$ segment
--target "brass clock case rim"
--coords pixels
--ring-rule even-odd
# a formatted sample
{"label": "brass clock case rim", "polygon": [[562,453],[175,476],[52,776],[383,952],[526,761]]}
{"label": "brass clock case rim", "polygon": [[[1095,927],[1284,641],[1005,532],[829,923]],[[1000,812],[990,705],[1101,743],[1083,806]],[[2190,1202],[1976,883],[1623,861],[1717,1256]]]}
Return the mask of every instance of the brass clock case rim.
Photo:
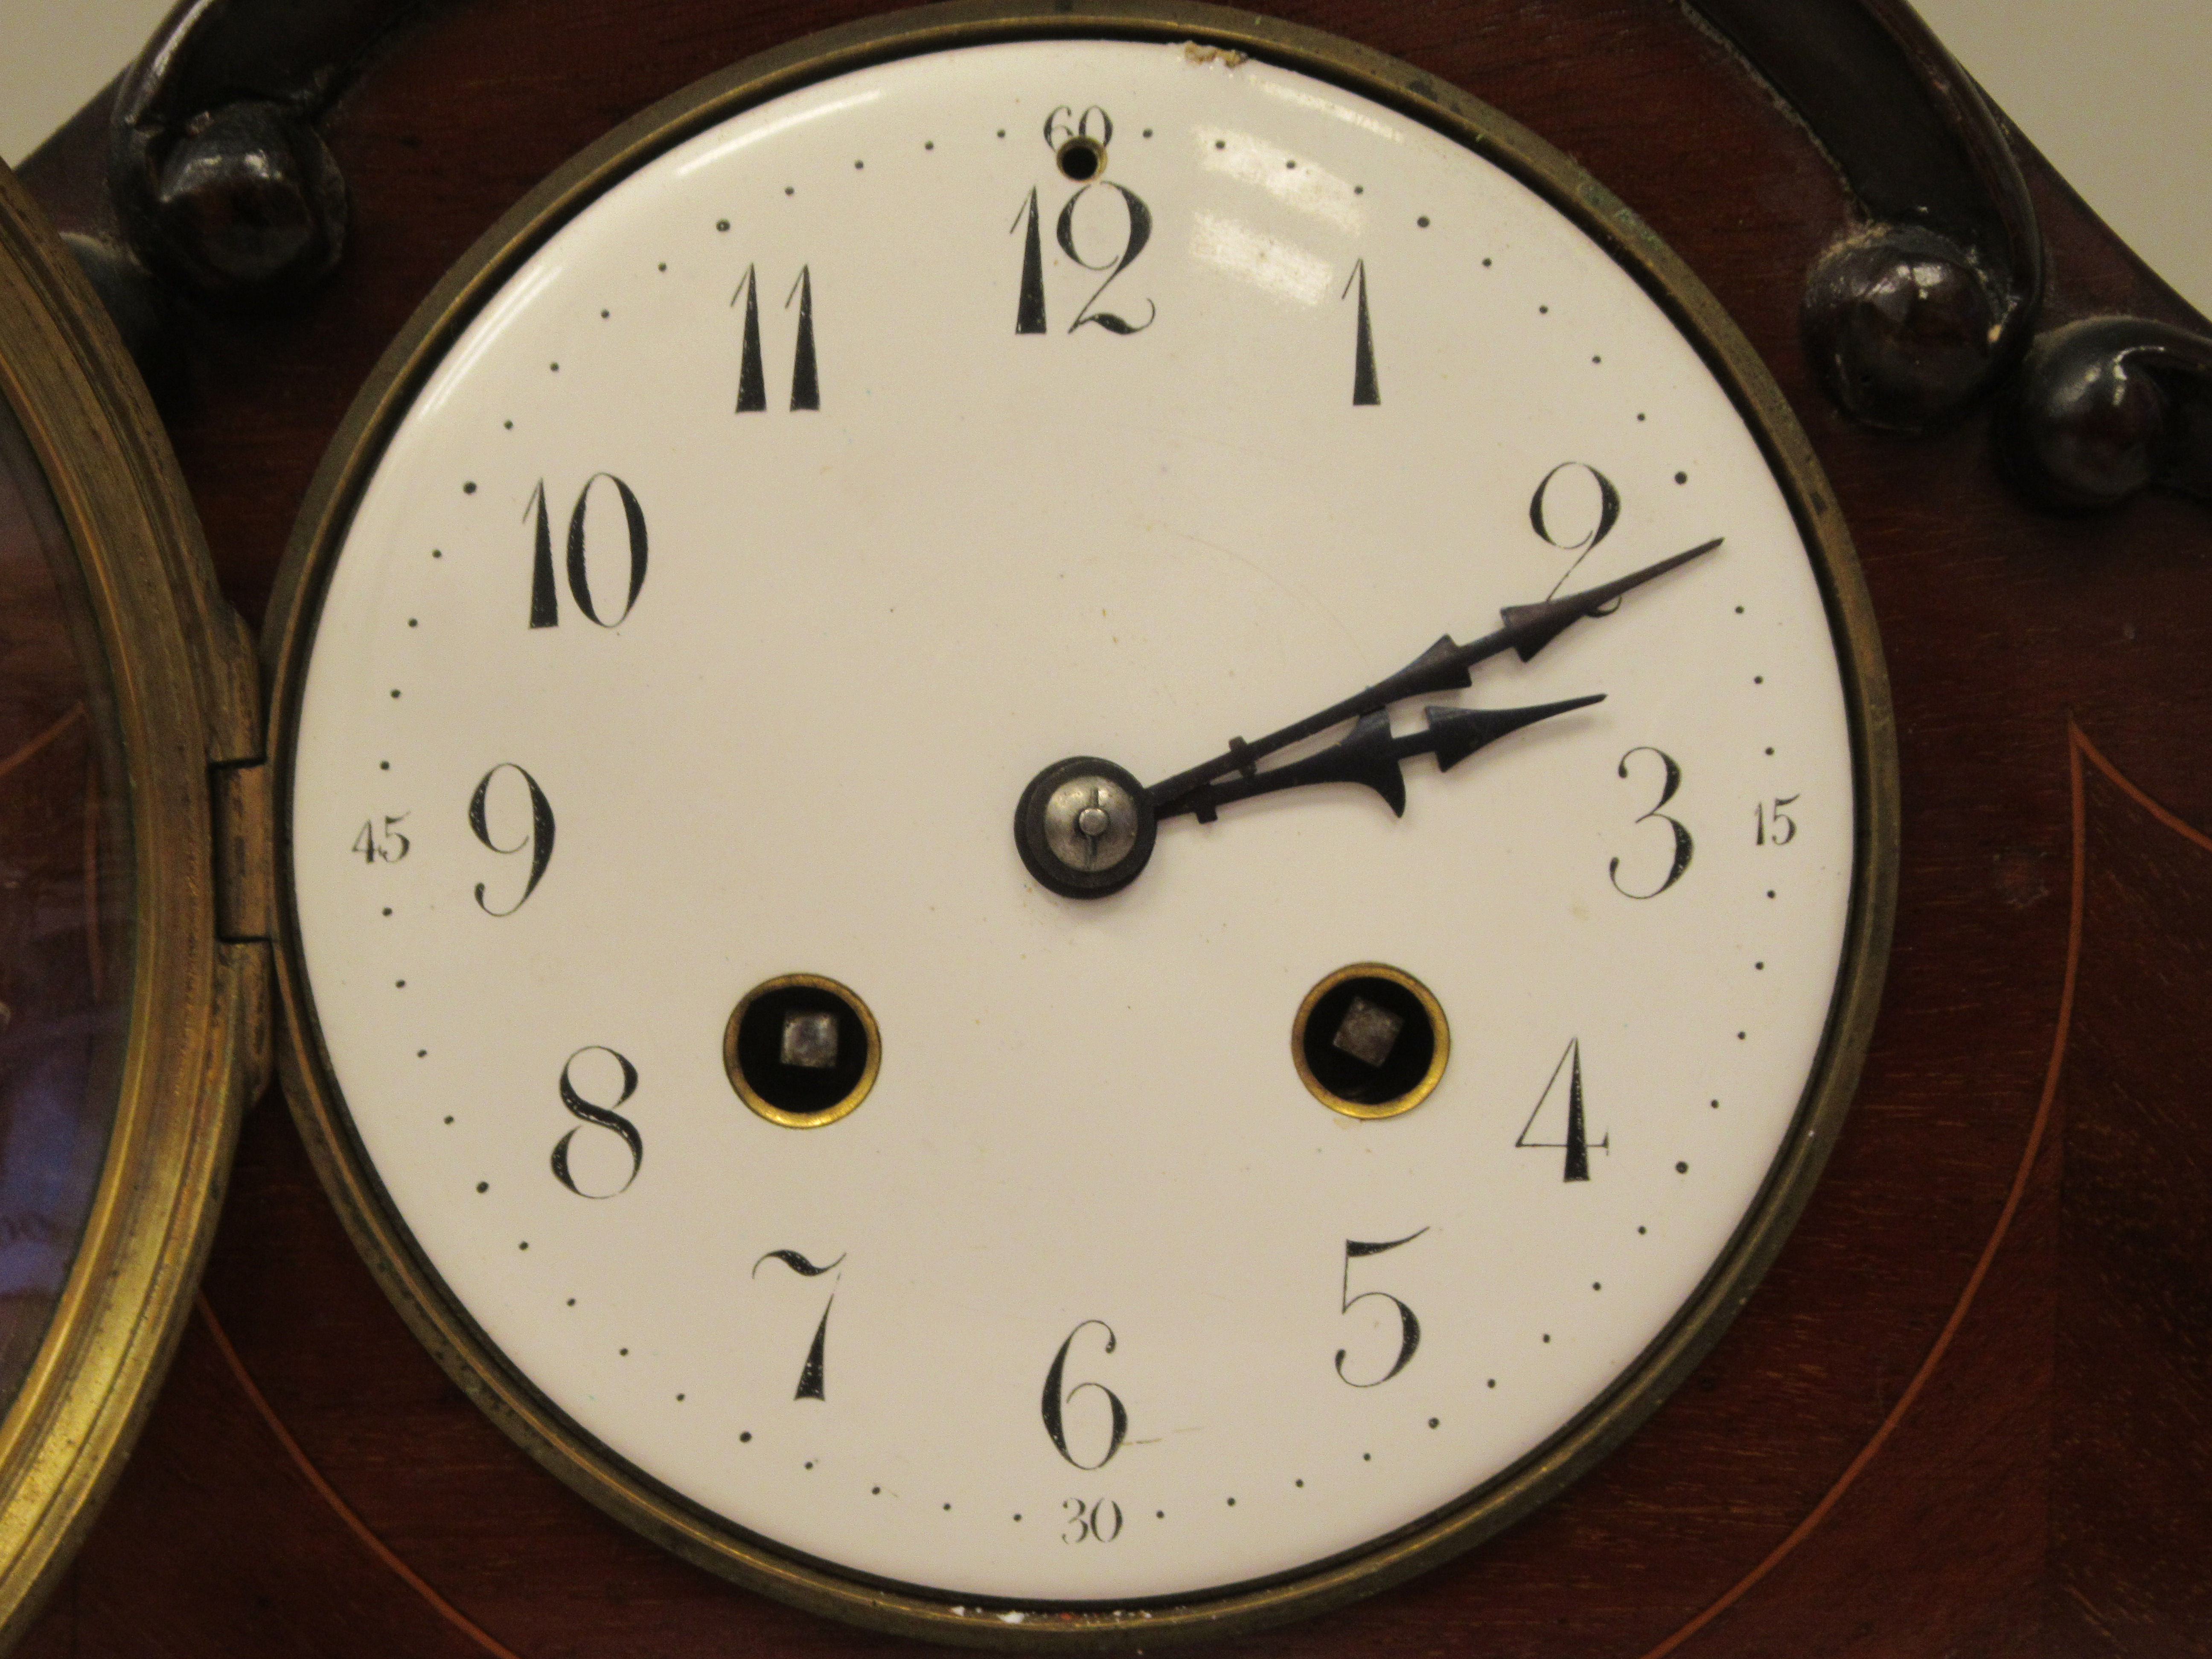
{"label": "brass clock case rim", "polygon": [[[819,32],[744,61],[664,99],[580,154],[517,204],[454,264],[386,350],[340,427],[301,506],[261,642],[271,683],[270,757],[276,774],[279,930],[276,977],[289,1035],[279,1058],[289,1100],[313,1162],[347,1228],[403,1317],[456,1382],[539,1464],[608,1513],[693,1563],[799,1607],[886,1631],[961,1645],[1020,1649],[1106,1648],[1218,1637],[1332,1608],[1398,1583],[1513,1525],[1592,1468],[1648,1418],[1718,1340],[1784,1243],[1836,1140],[1865,1056],[1880,999],[1897,890],[1899,811],[1894,720],[1873,611],[1847,530],[1807,437],[1758,354],[1703,284],[1632,211],[1558,149],[1506,116],[1407,64],[1320,31],[1210,5],[1133,0],[958,0]],[[1820,1052],[1783,1147],[1730,1242],[1678,1314],[1605,1394],[1521,1463],[1390,1535],[1277,1577],[1194,1595],[1102,1606],[939,1594],[874,1579],[761,1540],[671,1492],[587,1436],[505,1361],[415,1246],[352,1133],[316,1027],[289,883],[292,754],[305,670],[325,586],[352,511],[412,398],[477,312],[522,261],[599,196],[675,144],[746,108],[836,75],[904,58],[996,41],[1075,38],[1200,43],[1308,74],[1400,111],[1497,164],[1570,219],[1637,280],[1698,350],[1755,437],[1814,556],[1850,708],[1856,832],[1847,932]]]}
{"label": "brass clock case rim", "polygon": [[[1336,1113],[1361,1121],[1382,1121],[1409,1112],[1430,1097],[1441,1080],[1451,1054],[1449,1023],[1440,1003],[1425,984],[1404,969],[1376,960],[1353,963],[1328,974],[1308,992],[1293,1018],[1290,1046],[1293,1066],[1303,1085],[1316,1100]],[[1422,1077],[1404,1095],[1375,1105],[1355,1101],[1334,1092],[1316,1074],[1304,1048],[1307,1025],[1322,998],[1342,984],[1357,978],[1382,978],[1411,993],[1428,1015],[1436,1040],[1432,1057]]]}
{"label": "brass clock case rim", "polygon": [[211,854],[215,844],[208,764],[258,751],[256,690],[245,629],[219,595],[186,488],[143,383],[76,262],[11,172],[0,169],[0,393],[24,430],[73,547],[107,684],[92,714],[120,751],[133,890],[128,942],[109,959],[124,975],[125,1038],[112,1076],[116,1110],[84,1228],[34,1361],[0,1423],[0,1649],[22,1634],[118,1476],[176,1345],[219,1211],[220,1193],[244,1104],[262,1074],[269,1008],[265,945],[219,942]]}

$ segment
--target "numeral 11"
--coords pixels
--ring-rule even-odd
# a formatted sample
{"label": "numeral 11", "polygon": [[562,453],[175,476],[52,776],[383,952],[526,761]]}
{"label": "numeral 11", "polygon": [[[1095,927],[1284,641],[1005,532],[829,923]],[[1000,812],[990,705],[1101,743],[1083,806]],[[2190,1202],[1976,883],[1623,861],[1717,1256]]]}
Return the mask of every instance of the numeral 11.
{"label": "numeral 11", "polygon": [[[795,300],[799,312],[788,409],[794,410],[817,410],[821,408],[813,318],[810,267],[803,265],[784,305],[788,311]],[[735,406],[736,413],[763,412],[767,407],[756,268],[750,264],[731,302],[734,306],[741,297],[744,304],[739,382]]]}

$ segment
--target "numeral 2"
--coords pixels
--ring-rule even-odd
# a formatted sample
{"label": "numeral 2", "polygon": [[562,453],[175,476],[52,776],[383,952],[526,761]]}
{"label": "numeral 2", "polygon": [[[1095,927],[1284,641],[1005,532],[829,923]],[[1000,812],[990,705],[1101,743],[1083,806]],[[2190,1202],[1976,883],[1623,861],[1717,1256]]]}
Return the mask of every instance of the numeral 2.
{"label": "numeral 2", "polygon": [[[1603,541],[1618,522],[1622,502],[1617,488],[1607,476],[1585,462],[1571,461],[1557,465],[1546,474],[1532,496],[1528,511],[1530,526],[1539,538],[1551,546],[1576,555],[1546,597],[1554,597],[1594,548]],[[1597,491],[1594,514],[1584,533],[1576,538],[1558,523],[1559,511],[1549,498],[1559,475],[1577,471],[1585,474]],[[1590,614],[1610,615],[1620,607],[1620,598]]]}

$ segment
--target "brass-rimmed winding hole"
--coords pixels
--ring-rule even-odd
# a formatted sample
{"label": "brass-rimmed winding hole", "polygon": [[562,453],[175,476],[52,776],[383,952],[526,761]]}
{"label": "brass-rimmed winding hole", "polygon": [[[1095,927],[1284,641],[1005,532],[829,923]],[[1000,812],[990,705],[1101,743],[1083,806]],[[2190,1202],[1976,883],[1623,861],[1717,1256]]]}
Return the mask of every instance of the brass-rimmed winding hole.
{"label": "brass-rimmed winding hole", "polygon": [[1079,183],[1087,183],[1102,175],[1106,167],[1106,149],[1102,143],[1086,135],[1078,135],[1066,139],[1058,148],[1055,159],[1060,170],[1065,177]]}
{"label": "brass-rimmed winding hole", "polygon": [[848,988],[828,976],[792,972],[763,981],[738,1000],[726,1025],[722,1044],[725,1070],[736,1093],[758,1116],[782,1127],[809,1129],[835,1122],[855,1110],[872,1089],[881,1066],[882,1047],[878,1026],[866,1003]]}
{"label": "brass-rimmed winding hole", "polygon": [[1413,975],[1389,964],[1371,962],[1350,964],[1327,975],[1305,995],[1293,1021],[1291,1048],[1294,1066],[1310,1093],[1334,1111],[1358,1119],[1383,1119],[1409,1111],[1430,1097],[1443,1076],[1451,1048],[1448,1022],[1436,997]]}

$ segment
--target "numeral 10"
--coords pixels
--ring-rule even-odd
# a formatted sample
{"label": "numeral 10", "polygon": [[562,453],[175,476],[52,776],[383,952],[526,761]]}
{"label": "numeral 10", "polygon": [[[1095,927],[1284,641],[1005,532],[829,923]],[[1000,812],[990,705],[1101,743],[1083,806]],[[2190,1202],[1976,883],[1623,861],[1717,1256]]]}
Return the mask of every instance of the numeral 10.
{"label": "numeral 10", "polygon": [[[575,606],[587,620],[606,629],[618,627],[630,614],[646,580],[648,548],[647,521],[637,496],[626,483],[609,472],[592,473],[580,490],[568,519],[565,561],[568,586]],[[603,479],[615,489],[624,516],[629,549],[629,568],[626,596],[619,613],[603,617],[593,597],[589,574],[586,519],[593,486]],[[542,478],[533,489],[524,515],[526,521],[534,520],[533,552],[529,626],[532,629],[556,628],[561,622],[545,487]]]}

